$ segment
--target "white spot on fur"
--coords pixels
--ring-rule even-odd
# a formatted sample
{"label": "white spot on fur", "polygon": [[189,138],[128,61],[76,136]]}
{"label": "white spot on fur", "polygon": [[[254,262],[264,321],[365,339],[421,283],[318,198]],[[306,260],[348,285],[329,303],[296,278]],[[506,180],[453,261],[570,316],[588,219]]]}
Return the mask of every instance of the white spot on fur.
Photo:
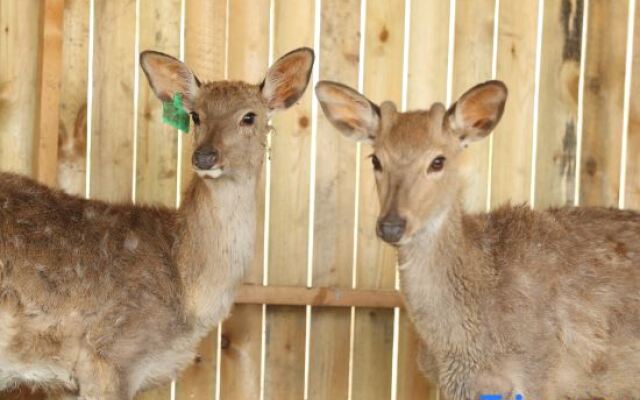
{"label": "white spot on fur", "polygon": [[80,276],[80,278],[84,277],[84,268],[81,264],[77,263],[74,268],[75,271],[79,278]]}
{"label": "white spot on fur", "polygon": [[87,207],[84,211],[84,217],[89,220],[93,219],[95,218],[97,213],[96,212],[93,208],[89,207]]}
{"label": "white spot on fur", "polygon": [[109,254],[109,250],[108,252],[109,246],[108,247],[109,239],[109,232],[106,232],[101,241],[100,248],[102,255],[104,258],[108,258]]}
{"label": "white spot on fur", "polygon": [[137,249],[139,244],[139,240],[137,236],[134,232],[129,232],[124,242],[124,246],[128,251],[133,252]]}

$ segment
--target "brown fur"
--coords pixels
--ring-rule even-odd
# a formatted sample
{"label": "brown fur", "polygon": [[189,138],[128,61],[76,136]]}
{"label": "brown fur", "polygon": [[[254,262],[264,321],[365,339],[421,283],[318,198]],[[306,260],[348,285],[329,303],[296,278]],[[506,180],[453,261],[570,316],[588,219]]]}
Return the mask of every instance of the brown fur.
{"label": "brown fur", "polygon": [[[0,389],[23,382],[44,387],[59,387],[76,392],[83,399],[130,399],[139,390],[173,378],[193,360],[195,347],[214,325],[226,317],[232,304],[234,290],[252,260],[256,221],[256,185],[262,166],[269,114],[284,107],[270,107],[269,102],[293,103],[304,91],[312,63],[314,55],[307,48],[285,56],[275,64],[280,81],[290,86],[286,99],[274,99],[264,94],[260,86],[239,82],[198,83],[186,92],[184,81],[197,82],[183,63],[161,53],[147,53],[153,60],[145,70],[154,87],[168,93],[181,92],[185,97],[185,108],[200,115],[200,124],[194,128],[195,149],[209,147],[219,151],[216,176],[198,168],[179,210],[155,207],[114,204],[78,198],[43,186],[27,178],[9,174],[0,174]],[[239,122],[248,111],[257,114],[251,126]],[[182,72],[167,78],[163,71]],[[269,72],[266,81],[274,78]]]}
{"label": "brown fur", "polygon": [[[350,106],[354,91],[326,81],[317,86],[318,96],[329,119],[359,116],[359,122],[350,126],[365,126],[361,131],[335,124],[348,136],[371,141],[382,168],[376,178],[381,207],[380,222],[392,215],[406,219],[404,234],[394,245],[398,247],[401,286],[408,310],[425,347],[418,360],[425,374],[440,385],[447,399],[458,400],[477,398],[479,394],[500,393],[508,397],[520,392],[527,399],[640,399],[640,298],[640,213],[600,208],[568,208],[534,211],[525,206],[503,206],[489,213],[469,215],[462,210],[463,182],[458,173],[459,153],[466,143],[486,136],[498,122],[506,99],[506,89],[501,83],[489,82],[472,89],[447,111],[438,103],[428,111],[398,113],[390,102],[382,104],[378,113],[363,112],[363,99]],[[441,172],[430,172],[430,164],[438,155],[447,158]]]}

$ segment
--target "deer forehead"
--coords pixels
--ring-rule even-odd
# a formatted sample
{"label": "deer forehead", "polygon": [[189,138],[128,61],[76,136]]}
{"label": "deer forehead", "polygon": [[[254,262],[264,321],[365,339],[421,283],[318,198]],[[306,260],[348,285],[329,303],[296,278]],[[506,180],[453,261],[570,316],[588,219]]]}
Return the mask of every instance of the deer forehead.
{"label": "deer forehead", "polygon": [[209,115],[219,115],[224,114],[245,108],[253,109],[254,113],[266,108],[260,94],[259,86],[239,81],[222,81],[220,82],[209,82],[204,84],[200,87],[196,101],[196,109]]}
{"label": "deer forehead", "polygon": [[384,153],[399,162],[404,163],[409,163],[428,156],[432,153],[442,152],[449,146],[449,142],[446,138],[442,131],[442,115],[435,115],[430,111],[423,110],[400,113],[396,116],[394,123],[389,125],[385,133],[383,131],[375,145],[376,152]]}

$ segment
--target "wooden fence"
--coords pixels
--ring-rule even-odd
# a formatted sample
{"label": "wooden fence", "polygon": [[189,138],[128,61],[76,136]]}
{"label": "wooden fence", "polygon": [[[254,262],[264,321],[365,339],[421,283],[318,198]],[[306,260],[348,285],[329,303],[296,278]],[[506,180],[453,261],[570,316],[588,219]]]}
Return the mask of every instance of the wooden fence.
{"label": "wooden fence", "polygon": [[[510,92],[506,113],[492,139],[475,144],[467,150],[464,172],[468,179],[466,205],[477,212],[505,202],[529,202],[534,208],[570,204],[640,207],[640,143],[640,28],[632,29],[640,11],[633,0],[53,0],[0,0],[0,169],[24,173],[69,192],[112,201],[156,202],[175,207],[189,175],[190,139],[161,123],[160,109],[137,65],[137,52],[150,48],[183,57],[201,78],[259,81],[270,61],[298,46],[314,47],[318,57],[312,80],[333,79],[362,89],[373,101],[392,100],[403,108],[425,108],[435,101],[451,101],[475,83],[495,77],[506,82]],[[343,139],[325,120],[309,90],[297,106],[277,118],[259,200],[260,218],[255,263],[245,283],[268,287],[244,292],[231,317],[202,342],[196,362],[177,382],[141,395],[139,399],[355,399],[437,399],[437,389],[422,379],[415,363],[417,343],[405,312],[397,306],[395,252],[375,238],[377,203],[371,169],[363,160],[370,150]],[[0,394],[2,398],[28,398],[23,392]],[[324,307],[322,302],[337,303],[343,307]]]}

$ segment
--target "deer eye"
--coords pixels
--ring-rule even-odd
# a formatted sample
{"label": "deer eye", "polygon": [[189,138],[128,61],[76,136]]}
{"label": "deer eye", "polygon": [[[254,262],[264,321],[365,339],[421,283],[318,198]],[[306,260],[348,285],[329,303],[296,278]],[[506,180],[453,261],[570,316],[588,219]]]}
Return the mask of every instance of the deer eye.
{"label": "deer eye", "polygon": [[446,160],[444,156],[437,156],[431,163],[428,169],[428,173],[437,172],[442,170],[444,166],[445,160]]}
{"label": "deer eye", "polygon": [[371,160],[374,170],[379,172],[382,171],[382,166],[378,158],[375,154],[374,154],[370,156]]}
{"label": "deer eye", "polygon": [[194,124],[197,125],[199,125],[200,124],[200,120],[199,115],[195,112],[191,112],[190,114]]}
{"label": "deer eye", "polygon": [[241,125],[244,126],[250,126],[254,124],[255,122],[256,114],[252,112],[248,112],[242,117],[241,121]]}

